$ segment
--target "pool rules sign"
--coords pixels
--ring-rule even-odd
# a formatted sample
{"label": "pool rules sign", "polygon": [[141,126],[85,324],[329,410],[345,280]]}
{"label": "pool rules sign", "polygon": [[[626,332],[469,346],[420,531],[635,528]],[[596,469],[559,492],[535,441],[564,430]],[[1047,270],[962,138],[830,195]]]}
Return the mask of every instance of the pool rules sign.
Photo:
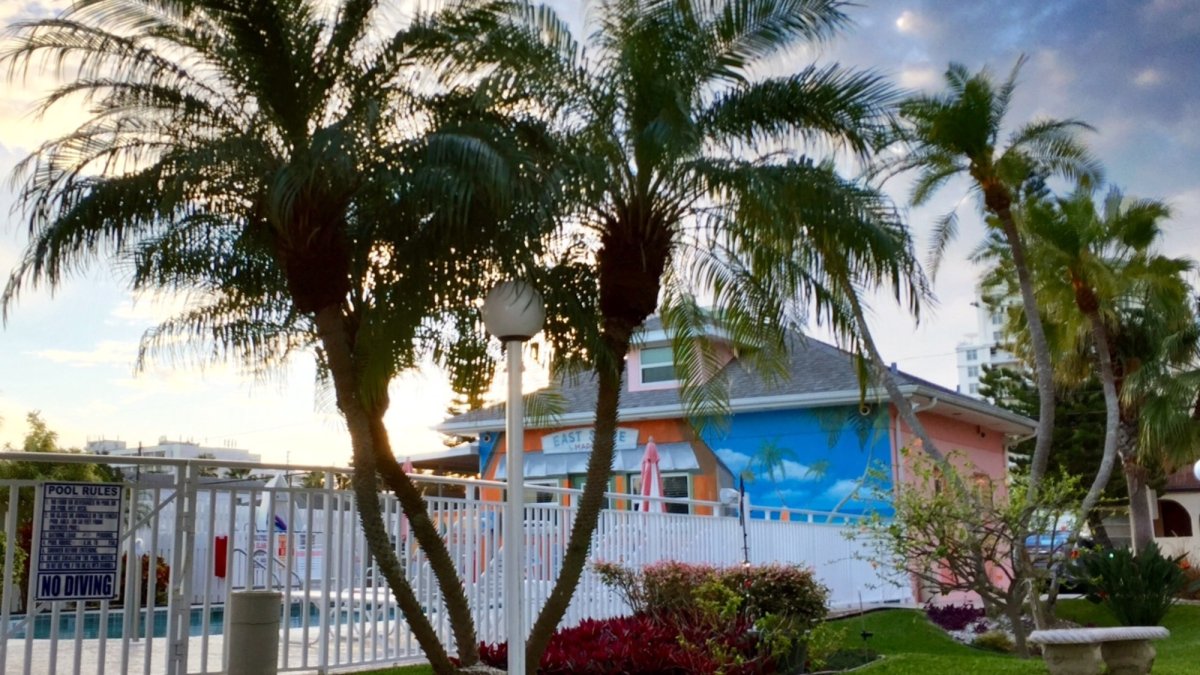
{"label": "pool rules sign", "polygon": [[47,482],[40,485],[36,496],[31,571],[31,583],[35,586],[35,600],[43,601],[116,599],[119,591],[118,577],[120,565],[120,534],[125,490],[121,484],[98,483]]}

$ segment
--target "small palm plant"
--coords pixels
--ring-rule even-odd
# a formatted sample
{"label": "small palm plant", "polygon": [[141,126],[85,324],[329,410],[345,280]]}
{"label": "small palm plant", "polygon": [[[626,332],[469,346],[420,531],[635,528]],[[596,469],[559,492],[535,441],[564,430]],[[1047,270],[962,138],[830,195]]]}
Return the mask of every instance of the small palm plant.
{"label": "small palm plant", "polygon": [[1136,553],[1129,549],[1110,550],[1092,549],[1081,552],[1073,565],[1073,575],[1087,584],[1087,599],[1105,607],[1122,626],[1157,626],[1181,597],[1200,589],[1200,580],[1190,581],[1182,564],[1187,556],[1171,557],[1164,556],[1156,543],[1152,542]]}

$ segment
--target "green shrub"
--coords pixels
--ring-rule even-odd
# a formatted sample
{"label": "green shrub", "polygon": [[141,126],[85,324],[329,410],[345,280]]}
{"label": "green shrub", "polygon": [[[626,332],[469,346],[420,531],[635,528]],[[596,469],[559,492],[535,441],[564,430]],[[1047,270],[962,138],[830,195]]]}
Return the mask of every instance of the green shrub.
{"label": "green shrub", "polygon": [[806,654],[808,666],[810,671],[822,670],[827,666],[830,660],[839,650],[841,646],[846,640],[847,627],[843,626],[838,626],[828,623],[821,623],[810,631],[806,640]]}
{"label": "green shrub", "polygon": [[792,620],[799,631],[806,632],[824,620],[827,612],[828,589],[816,580],[810,569],[792,565],[772,564],[759,566],[729,568],[723,572],[723,579],[745,592],[747,613],[754,619],[768,615],[778,615]]}
{"label": "green shrub", "polygon": [[974,638],[971,643],[974,647],[985,650],[1003,653],[1009,653],[1013,651],[1014,647],[1013,641],[1008,634],[1002,631],[990,631],[979,635]]}
{"label": "green shrub", "polygon": [[1074,564],[1074,575],[1085,582],[1088,588],[1087,598],[1106,607],[1120,624],[1127,626],[1158,625],[1180,595],[1195,591],[1197,584],[1190,582],[1183,568],[1184,556],[1173,558],[1163,556],[1156,543],[1151,543],[1137,555],[1128,550],[1091,550],[1082,552]]}
{"label": "green shrub", "polygon": [[[822,621],[826,614],[828,590],[816,580],[810,569],[780,564],[718,568],[712,566],[670,562],[663,562],[648,566],[639,571],[624,568],[614,563],[597,563],[592,566],[605,584],[615,589],[635,613],[648,613],[661,618],[697,612],[699,600],[714,602],[712,583],[720,585],[741,599],[740,609],[752,622],[770,614],[786,618],[799,633],[805,633]],[[707,589],[705,599],[697,596],[699,589]]]}

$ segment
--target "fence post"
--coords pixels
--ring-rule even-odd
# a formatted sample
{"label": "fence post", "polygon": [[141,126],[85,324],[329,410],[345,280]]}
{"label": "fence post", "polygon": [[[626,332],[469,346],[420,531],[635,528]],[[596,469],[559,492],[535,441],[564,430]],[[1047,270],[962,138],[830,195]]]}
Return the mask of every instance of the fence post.
{"label": "fence post", "polygon": [[[190,599],[193,552],[195,548],[196,494],[194,468],[190,461],[176,468],[175,495],[175,533],[173,537],[167,636],[168,643],[167,666],[168,675],[186,675],[187,669],[189,639]],[[151,570],[155,566],[152,559]]]}

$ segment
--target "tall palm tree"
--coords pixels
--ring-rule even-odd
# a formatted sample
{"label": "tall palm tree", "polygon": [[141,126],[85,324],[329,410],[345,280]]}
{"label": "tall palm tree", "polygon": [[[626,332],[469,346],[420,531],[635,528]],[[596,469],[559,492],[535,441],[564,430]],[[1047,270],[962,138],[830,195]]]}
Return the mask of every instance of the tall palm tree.
{"label": "tall palm tree", "polygon": [[[1139,549],[1153,539],[1146,480],[1147,466],[1176,465],[1192,458],[1197,450],[1197,423],[1191,418],[1198,384],[1188,368],[1194,368],[1200,346],[1200,336],[1187,275],[1194,269],[1191,260],[1160,255],[1153,249],[1162,233],[1161,221],[1169,217],[1167,205],[1155,200],[1130,200],[1113,187],[1097,209],[1091,190],[1081,190],[1055,201],[1035,199],[1021,206],[1022,225],[1030,244],[1030,259],[1041,311],[1050,325],[1049,342],[1061,357],[1055,375],[1073,385],[1088,379],[1098,370],[1104,393],[1106,413],[1103,458],[1081,508],[1088,515],[1101,496],[1116,460],[1120,458],[1130,495],[1130,512],[1134,546]],[[1000,263],[987,279],[990,286],[1012,286],[1012,258],[1002,245],[982,249],[979,259],[993,259]],[[1021,316],[1014,323],[1018,350],[1029,349]]]}
{"label": "tall palm tree", "polygon": [[74,131],[41,146],[17,169],[31,239],[2,296],[5,315],[27,285],[56,286],[79,267],[107,258],[129,271],[132,288],[169,288],[190,292],[195,301],[186,312],[147,335],[147,348],[196,340],[214,358],[237,358],[250,367],[276,364],[294,352],[313,347],[351,435],[359,511],[369,548],[425,654],[439,674],[456,671],[391,548],[378,505],[378,475],[394,490],[436,575],[462,665],[477,663],[477,640],[463,585],[418,491],[396,463],[383,422],[391,376],[418,362],[422,352],[452,356],[451,338],[473,339],[471,321],[451,318],[499,274],[492,261],[527,261],[538,253],[539,233],[528,229],[544,222],[535,210],[543,190],[531,153],[537,152],[539,123],[506,105],[500,90],[469,92],[416,80],[428,70],[418,58],[421,44],[435,42],[443,24],[454,27],[469,21],[473,9],[456,6],[390,36],[380,33],[375,0],[344,0],[332,8],[312,0],[81,0],[59,17],[17,25],[4,61],[15,71],[68,64],[69,80],[46,98],[43,108],[83,101],[91,116]]}
{"label": "tall palm tree", "polygon": [[[848,22],[841,0],[596,0],[587,7],[592,29],[585,50],[550,9],[520,5],[490,34],[458,50],[457,59],[489,59],[510,75],[509,86],[526,90],[565,138],[564,159],[577,208],[564,218],[593,252],[598,284],[598,314],[582,330],[597,335],[589,352],[597,379],[596,440],[559,579],[535,623],[526,649],[529,672],[534,672],[549,639],[564,614],[584,566],[610,473],[624,362],[639,326],[657,310],[674,337],[675,362],[692,413],[720,413],[724,385],[715,353],[699,338],[715,321],[737,342],[755,347],[742,355],[769,376],[780,377],[786,334],[808,315],[844,333],[853,326],[828,286],[824,265],[830,255],[839,256],[851,275],[868,287],[889,280],[900,291],[921,294],[896,260],[910,249],[907,233],[878,193],[841,179],[829,163],[812,160],[801,151],[824,145],[863,159],[891,122],[892,89],[878,76],[834,66],[808,66],[781,76],[763,76],[762,69],[771,59],[832,36]],[[702,309],[696,298],[699,291],[718,309]]]}
{"label": "tall palm tree", "polygon": [[[1078,132],[1091,128],[1076,119],[1049,119],[1030,122],[1015,129],[1002,143],[1001,135],[1024,57],[1020,58],[1005,81],[997,84],[986,69],[973,74],[960,64],[951,64],[945,74],[946,90],[940,94],[913,96],[901,105],[900,114],[905,123],[900,136],[907,148],[881,165],[882,172],[918,171],[910,197],[914,205],[923,204],[953,177],[966,176],[985,213],[993,217],[988,221],[999,229],[1011,251],[1030,338],[1040,400],[1037,439],[1030,466],[1030,500],[1036,500],[1038,486],[1045,473],[1054,424],[1053,365],[1037,303],[1026,254],[1026,248],[1013,213],[1016,190],[1034,171],[1088,183],[1097,183],[1102,170],[1078,139]],[[931,255],[933,273],[948,242],[955,236],[957,221],[954,211],[939,220]]]}

